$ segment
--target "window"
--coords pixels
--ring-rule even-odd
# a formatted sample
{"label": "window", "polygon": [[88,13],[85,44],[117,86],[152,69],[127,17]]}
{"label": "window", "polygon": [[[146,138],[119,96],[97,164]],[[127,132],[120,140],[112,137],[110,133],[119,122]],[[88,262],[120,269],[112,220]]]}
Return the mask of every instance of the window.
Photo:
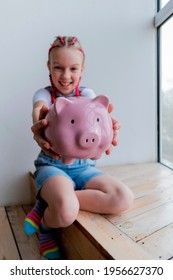
{"label": "window", "polygon": [[169,1],[170,0],[160,0],[160,8],[163,8]]}
{"label": "window", "polygon": [[158,33],[159,55],[159,68],[158,77],[159,81],[158,86],[159,102],[158,106],[159,122],[159,161],[164,164],[172,168],[173,168],[173,56],[172,52],[173,48],[173,38],[172,34],[173,26],[173,1],[164,1],[162,0],[160,4],[162,8],[158,13],[155,18],[155,24],[158,29]]}
{"label": "window", "polygon": [[173,38],[172,34],[173,26],[173,16],[161,27],[160,34],[160,91],[160,161],[164,163],[173,167],[173,55],[172,50],[173,52]]}

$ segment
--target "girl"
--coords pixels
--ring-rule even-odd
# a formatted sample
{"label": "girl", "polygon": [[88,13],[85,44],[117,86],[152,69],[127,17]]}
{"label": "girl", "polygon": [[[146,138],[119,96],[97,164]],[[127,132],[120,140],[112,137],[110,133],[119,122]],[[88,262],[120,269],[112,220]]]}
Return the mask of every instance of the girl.
{"label": "girl", "polygon": [[[37,91],[34,96],[33,103],[33,125],[32,130],[34,134],[34,138],[42,149],[35,162],[36,169],[35,176],[36,186],[38,190],[37,203],[25,219],[24,229],[26,234],[33,234],[38,228],[40,233],[40,250],[41,254],[49,259],[56,259],[60,258],[59,248],[56,239],[56,228],[66,227],[72,224],[75,220],[80,209],[97,213],[110,214],[117,214],[127,209],[131,206],[133,199],[133,195],[130,189],[123,183],[95,168],[95,161],[89,159],[83,160],[77,160],[73,163],[69,165],[62,164],[60,157],[51,151],[51,146],[41,135],[42,129],[48,124],[44,118],[51,104],[60,96],[68,97],[77,95],[86,96],[91,98],[95,97],[95,93],[90,89],[78,85],[80,81],[84,70],[85,55],[77,37],[66,37],[58,36],[49,49],[47,66],[49,71],[51,86]],[[115,132],[112,144],[117,145],[117,132],[119,125],[117,121],[113,120],[113,128]],[[113,110],[110,106],[109,111]],[[109,154],[110,150],[105,152]]]}

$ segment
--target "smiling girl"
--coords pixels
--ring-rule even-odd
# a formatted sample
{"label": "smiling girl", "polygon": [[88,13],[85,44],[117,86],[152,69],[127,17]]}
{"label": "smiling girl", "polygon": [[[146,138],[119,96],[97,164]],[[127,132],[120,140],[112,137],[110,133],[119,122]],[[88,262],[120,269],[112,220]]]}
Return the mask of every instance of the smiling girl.
{"label": "smiling girl", "polygon": [[[40,234],[40,253],[49,259],[56,259],[60,258],[60,254],[57,237],[56,228],[66,227],[72,224],[75,220],[80,209],[103,214],[117,214],[129,208],[133,201],[133,195],[130,189],[123,183],[99,170],[95,166],[96,162],[90,159],[78,160],[71,164],[67,165],[62,163],[61,158],[52,151],[50,145],[42,135],[42,129],[47,126],[47,122],[44,118],[48,111],[50,106],[58,97],[63,96],[67,98],[71,96],[86,96],[92,98],[96,97],[94,91],[88,88],[79,85],[84,69],[85,55],[77,37],[66,37],[58,36],[51,46],[48,53],[48,60],[47,64],[49,72],[51,86],[38,90],[35,94],[33,100],[33,123],[32,130],[34,134],[34,138],[42,149],[35,162],[36,171],[34,175],[38,192],[36,204],[29,214],[25,217],[25,234],[31,234],[38,230]],[[112,119],[114,134],[112,141],[114,147],[117,143],[117,132],[119,128],[119,123]]]}

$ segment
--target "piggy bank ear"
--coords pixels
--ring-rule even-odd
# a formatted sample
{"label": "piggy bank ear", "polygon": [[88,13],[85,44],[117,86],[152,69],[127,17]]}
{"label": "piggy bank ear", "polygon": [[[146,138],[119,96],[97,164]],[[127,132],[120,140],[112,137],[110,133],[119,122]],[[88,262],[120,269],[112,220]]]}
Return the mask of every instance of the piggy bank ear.
{"label": "piggy bank ear", "polygon": [[103,95],[100,95],[91,100],[94,102],[102,104],[104,107],[108,108],[109,102],[109,100],[107,96]]}
{"label": "piggy bank ear", "polygon": [[63,97],[59,97],[56,99],[55,106],[55,110],[57,114],[61,114],[60,113],[67,105],[72,103],[73,102],[68,99]]}

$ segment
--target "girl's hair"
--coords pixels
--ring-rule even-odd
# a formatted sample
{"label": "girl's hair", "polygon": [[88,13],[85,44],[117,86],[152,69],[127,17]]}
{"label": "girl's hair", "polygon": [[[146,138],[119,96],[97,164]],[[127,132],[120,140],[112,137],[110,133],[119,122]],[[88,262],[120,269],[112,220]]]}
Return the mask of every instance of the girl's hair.
{"label": "girl's hair", "polygon": [[[73,47],[82,52],[83,56],[83,63],[85,59],[85,54],[77,37],[69,36],[57,36],[56,38],[49,49],[48,54],[48,61],[50,58],[50,54],[52,49],[55,48],[69,47]],[[56,89],[53,83],[51,75],[51,73],[49,77],[50,77],[51,89],[52,103],[54,103],[56,98],[55,95]],[[79,90],[79,83],[78,83],[75,90],[76,92],[76,96],[78,96],[80,95]]]}
{"label": "girl's hair", "polygon": [[69,36],[57,36],[56,38],[49,49],[49,53],[48,54],[50,55],[51,50],[56,47],[62,48],[63,47],[70,47],[72,46],[82,52],[84,59],[85,57],[85,55],[80,43],[77,37]]}

